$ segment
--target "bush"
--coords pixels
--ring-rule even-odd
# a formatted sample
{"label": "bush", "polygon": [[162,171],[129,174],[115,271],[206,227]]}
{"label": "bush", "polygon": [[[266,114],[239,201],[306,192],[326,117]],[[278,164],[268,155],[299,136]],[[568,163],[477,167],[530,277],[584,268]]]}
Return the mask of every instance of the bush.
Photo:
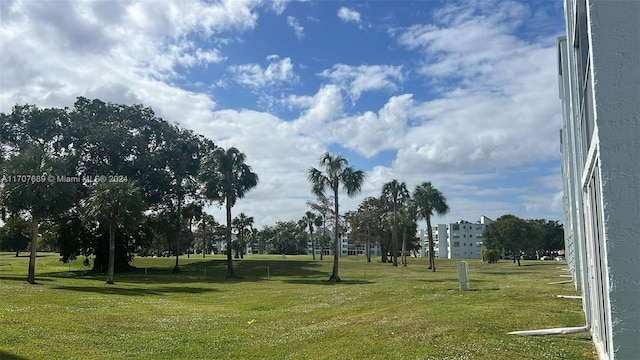
{"label": "bush", "polygon": [[492,263],[496,263],[500,258],[500,253],[496,250],[491,249],[486,249],[482,251],[482,257],[484,262]]}

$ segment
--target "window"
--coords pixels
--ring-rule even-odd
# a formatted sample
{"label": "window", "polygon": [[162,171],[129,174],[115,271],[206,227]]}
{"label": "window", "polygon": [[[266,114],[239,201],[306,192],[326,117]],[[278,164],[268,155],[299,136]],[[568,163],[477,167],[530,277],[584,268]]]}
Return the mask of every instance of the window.
{"label": "window", "polygon": [[458,242],[454,242],[453,245],[453,247],[460,247],[460,243]]}

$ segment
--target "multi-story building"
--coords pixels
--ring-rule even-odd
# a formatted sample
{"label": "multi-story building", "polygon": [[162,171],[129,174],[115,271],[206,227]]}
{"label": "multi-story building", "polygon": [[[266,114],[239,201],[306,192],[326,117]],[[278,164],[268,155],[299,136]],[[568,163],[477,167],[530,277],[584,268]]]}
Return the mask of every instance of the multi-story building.
{"label": "multi-story building", "polygon": [[600,359],[640,359],[640,268],[638,264],[640,255],[640,150],[640,0],[565,0],[566,35],[558,39],[559,75],[560,97],[562,101],[563,126],[561,133],[562,168],[564,193],[566,258],[577,289],[582,292],[583,306],[587,323],[585,328],[590,330]]}
{"label": "multi-story building", "polygon": [[[355,244],[350,237],[351,233],[348,232],[340,236],[340,246],[341,252],[340,256],[366,256],[366,246],[363,244]],[[332,231],[328,230],[326,234],[330,238],[329,242],[330,244],[324,248],[324,255],[333,255],[334,251],[334,247],[333,242],[334,236]],[[372,256],[381,256],[381,251],[380,246],[372,242],[370,252]],[[308,242],[307,254],[312,255],[312,248],[311,241]],[[321,253],[320,245],[316,243],[316,256]]]}
{"label": "multi-story building", "polygon": [[[454,223],[433,225],[432,230],[434,245],[434,254],[437,258],[460,259],[481,259],[484,248],[482,234],[487,225],[493,221],[483,215],[475,224],[464,220],[460,220]],[[428,239],[426,235],[426,230],[420,230],[421,247],[420,252],[420,257],[428,257]]]}

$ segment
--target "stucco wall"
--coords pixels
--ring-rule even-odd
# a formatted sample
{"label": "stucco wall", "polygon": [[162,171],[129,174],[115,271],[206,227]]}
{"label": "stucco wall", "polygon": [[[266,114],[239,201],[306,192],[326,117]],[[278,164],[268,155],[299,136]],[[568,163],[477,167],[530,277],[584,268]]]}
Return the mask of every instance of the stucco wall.
{"label": "stucco wall", "polygon": [[609,335],[613,346],[609,355],[616,359],[640,359],[640,240],[640,1],[592,0],[590,4],[591,26],[590,30],[595,108],[599,161],[602,178],[603,217],[606,246],[606,259],[611,328]]}

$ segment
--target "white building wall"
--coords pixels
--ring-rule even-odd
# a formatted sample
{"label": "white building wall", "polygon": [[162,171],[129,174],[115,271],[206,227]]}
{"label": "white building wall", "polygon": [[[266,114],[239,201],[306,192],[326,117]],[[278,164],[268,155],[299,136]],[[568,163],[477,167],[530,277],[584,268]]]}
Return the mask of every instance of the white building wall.
{"label": "white building wall", "polygon": [[559,40],[561,98],[563,102],[563,126],[562,141],[565,200],[565,220],[571,228],[568,234],[572,239],[574,253],[572,263],[577,287],[582,288],[586,315],[600,359],[640,359],[638,344],[640,336],[640,273],[637,266],[640,255],[640,231],[637,224],[640,219],[640,63],[640,1],[608,0],[565,0],[565,14],[567,22],[567,38]]}
{"label": "white building wall", "polygon": [[[463,220],[454,223],[433,225],[432,230],[434,241],[434,248],[435,256],[439,258],[458,259],[482,259],[482,252],[485,248],[483,242],[482,233],[486,227],[492,220],[482,215],[480,219],[476,224]],[[420,234],[422,242],[421,256],[426,256],[428,247],[428,241],[426,237],[426,230],[421,230]]]}

